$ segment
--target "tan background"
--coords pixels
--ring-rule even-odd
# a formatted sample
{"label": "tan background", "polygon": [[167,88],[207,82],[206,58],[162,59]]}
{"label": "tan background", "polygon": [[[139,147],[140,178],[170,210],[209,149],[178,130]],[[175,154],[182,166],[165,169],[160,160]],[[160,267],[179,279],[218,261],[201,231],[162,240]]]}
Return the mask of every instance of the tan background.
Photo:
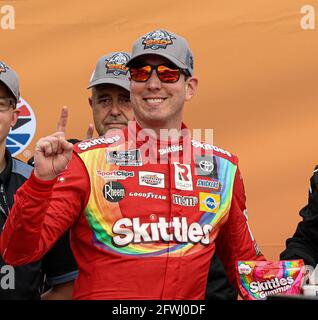
{"label": "tan background", "polygon": [[195,69],[200,81],[198,95],[186,106],[185,119],[191,128],[214,128],[214,143],[238,155],[247,193],[250,221],[254,234],[268,259],[276,259],[283,248],[285,239],[292,234],[299,220],[298,211],[307,201],[308,182],[318,158],[317,122],[318,80],[318,30],[305,31],[300,28],[301,7],[306,4],[318,5],[315,0],[206,0],[202,1],[172,0],[151,1],[145,0],[108,1],[89,1],[69,0],[65,1],[29,0],[6,1],[0,0],[0,5],[11,4],[16,8],[16,29],[12,31],[0,30],[0,58],[16,69],[21,77],[22,96],[29,102],[37,116],[37,129],[35,138],[28,149],[32,150],[36,139],[53,131],[62,105],[69,105],[71,116],[67,136],[82,138],[91,117],[87,101],[89,92],[85,89],[96,61],[104,53],[119,50],[130,50],[134,40],[143,34],[156,28],[165,28],[182,35],[189,40],[195,56]]}

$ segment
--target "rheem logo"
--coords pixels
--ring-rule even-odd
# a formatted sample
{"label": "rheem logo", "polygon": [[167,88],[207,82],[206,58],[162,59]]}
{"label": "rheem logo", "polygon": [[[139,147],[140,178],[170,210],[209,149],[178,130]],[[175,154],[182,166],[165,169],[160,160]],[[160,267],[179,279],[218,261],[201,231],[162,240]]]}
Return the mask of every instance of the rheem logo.
{"label": "rheem logo", "polygon": [[32,140],[34,136],[36,128],[36,120],[35,115],[32,109],[28,103],[24,99],[20,98],[17,107],[20,111],[19,117],[15,126],[11,129],[7,138],[6,144],[12,156],[16,156],[26,149]]}

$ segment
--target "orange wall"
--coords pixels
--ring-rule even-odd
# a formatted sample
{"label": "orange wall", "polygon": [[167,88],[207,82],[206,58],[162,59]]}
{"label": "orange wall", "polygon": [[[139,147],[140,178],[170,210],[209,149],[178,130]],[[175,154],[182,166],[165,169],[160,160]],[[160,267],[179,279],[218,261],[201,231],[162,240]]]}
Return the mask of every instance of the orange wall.
{"label": "orange wall", "polygon": [[198,95],[185,107],[185,120],[191,128],[214,128],[214,143],[238,155],[247,193],[250,221],[254,234],[267,257],[271,259],[277,259],[287,237],[292,234],[299,219],[298,211],[307,200],[308,182],[317,159],[318,147],[317,134],[318,102],[318,30],[305,31],[300,28],[301,7],[306,4],[318,5],[315,0],[231,0],[215,1],[209,0],[191,1],[183,0],[152,2],[144,0],[108,1],[79,1],[9,0],[0,2],[0,7],[6,4],[13,5],[16,11],[16,30],[0,30],[0,58],[16,69],[20,75],[22,96],[29,102],[37,116],[37,129],[35,138],[28,148],[31,152],[37,139],[54,131],[61,106],[69,105],[70,117],[67,137],[83,138],[91,116],[87,100],[89,92],[85,89],[96,61],[104,53],[119,50],[130,50],[133,42],[137,37],[156,28],[165,28],[182,35],[188,39],[194,52],[196,73],[200,81]]}

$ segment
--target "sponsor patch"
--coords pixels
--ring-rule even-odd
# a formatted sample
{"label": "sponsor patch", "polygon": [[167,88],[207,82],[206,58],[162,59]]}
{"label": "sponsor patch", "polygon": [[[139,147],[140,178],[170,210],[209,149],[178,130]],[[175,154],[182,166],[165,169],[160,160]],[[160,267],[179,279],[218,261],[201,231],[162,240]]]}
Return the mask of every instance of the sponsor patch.
{"label": "sponsor patch", "polygon": [[204,155],[202,156],[196,156],[195,165],[196,175],[198,176],[202,176],[207,177],[218,180],[217,165],[216,158],[210,155]]}
{"label": "sponsor patch", "polygon": [[208,160],[201,160],[199,163],[199,167],[201,171],[205,172],[207,175],[212,173],[212,172],[214,168],[213,162],[212,162]]}
{"label": "sponsor patch", "polygon": [[206,143],[201,143],[200,141],[192,139],[192,146],[195,148],[200,148],[206,150],[212,150],[221,153],[230,157],[232,156],[230,152],[227,151],[213,145]]}
{"label": "sponsor patch", "polygon": [[169,153],[178,152],[182,151],[183,149],[182,145],[174,145],[161,149],[158,150],[158,151],[160,155],[165,155]]}
{"label": "sponsor patch", "polygon": [[217,192],[219,192],[221,188],[221,184],[220,181],[216,180],[210,180],[202,179],[198,179],[197,182],[197,187],[206,188],[212,189],[213,190]]}
{"label": "sponsor patch", "polygon": [[125,196],[125,189],[121,183],[119,182],[114,182],[112,181],[105,184],[103,190],[103,194],[106,200],[110,202],[118,202],[124,198]]}
{"label": "sponsor patch", "polygon": [[112,144],[120,140],[120,136],[118,135],[115,136],[110,138],[102,137],[95,138],[85,141],[81,142],[77,145],[79,149],[83,151],[88,149],[94,146],[104,144]]}
{"label": "sponsor patch", "polygon": [[106,156],[107,162],[115,164],[119,166],[141,166],[143,165],[140,151],[139,149],[134,149],[136,150],[126,150],[120,151],[122,150],[116,151],[108,151],[106,152]]}
{"label": "sponsor patch", "polygon": [[218,210],[220,205],[220,195],[218,194],[214,194],[201,192],[199,193],[200,207],[200,211],[206,212],[217,213]]}
{"label": "sponsor patch", "polygon": [[106,73],[112,73],[117,76],[119,76],[121,74],[125,75],[128,73],[129,69],[126,65],[130,58],[126,53],[120,52],[114,55],[108,60],[106,60],[105,68],[107,69]]}
{"label": "sponsor patch", "polygon": [[193,183],[192,179],[191,166],[187,164],[174,163],[175,177],[175,185],[176,189],[183,190],[193,190]]}
{"label": "sponsor patch", "polygon": [[105,171],[97,170],[96,174],[106,180],[124,180],[130,177],[134,177],[134,172],[130,171],[120,170],[109,171]]}
{"label": "sponsor patch", "polygon": [[184,196],[172,194],[172,199],[174,204],[182,206],[189,206],[194,207],[198,202],[198,198],[193,196]]}
{"label": "sponsor patch", "polygon": [[139,174],[139,185],[143,186],[147,186],[159,188],[164,188],[165,186],[165,176],[163,175],[165,174],[152,172],[140,171]]}
{"label": "sponsor patch", "polygon": [[189,224],[186,217],[173,217],[171,221],[170,217],[167,221],[164,217],[159,217],[158,222],[148,222],[142,223],[139,217],[132,218],[134,219],[124,218],[120,219],[115,222],[112,229],[114,235],[112,240],[115,245],[121,247],[129,245],[131,243],[149,243],[166,241],[165,242],[175,241],[179,243],[188,243],[190,242],[195,244],[200,243],[207,246],[210,242],[209,235],[212,230],[212,226],[209,224],[203,224],[201,225],[196,222]]}
{"label": "sponsor patch", "polygon": [[144,193],[142,192],[130,192],[129,195],[131,197],[140,197],[148,199],[167,200],[166,199],[168,198],[165,195],[155,194],[151,192]]}
{"label": "sponsor patch", "polygon": [[168,45],[169,45],[173,44],[172,39],[176,39],[166,31],[164,30],[156,30],[154,31],[149,33],[144,37],[143,38],[142,44],[144,45],[144,49],[150,49],[154,50],[161,49],[166,49]]}

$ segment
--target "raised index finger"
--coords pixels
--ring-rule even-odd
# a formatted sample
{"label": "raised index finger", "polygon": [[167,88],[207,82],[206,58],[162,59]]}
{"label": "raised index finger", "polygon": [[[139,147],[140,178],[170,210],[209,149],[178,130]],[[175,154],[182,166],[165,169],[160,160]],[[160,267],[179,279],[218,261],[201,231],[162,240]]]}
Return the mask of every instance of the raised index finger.
{"label": "raised index finger", "polygon": [[61,111],[60,117],[58,122],[57,125],[57,131],[60,132],[64,132],[65,134],[67,124],[68,114],[68,107],[66,106],[64,106]]}

